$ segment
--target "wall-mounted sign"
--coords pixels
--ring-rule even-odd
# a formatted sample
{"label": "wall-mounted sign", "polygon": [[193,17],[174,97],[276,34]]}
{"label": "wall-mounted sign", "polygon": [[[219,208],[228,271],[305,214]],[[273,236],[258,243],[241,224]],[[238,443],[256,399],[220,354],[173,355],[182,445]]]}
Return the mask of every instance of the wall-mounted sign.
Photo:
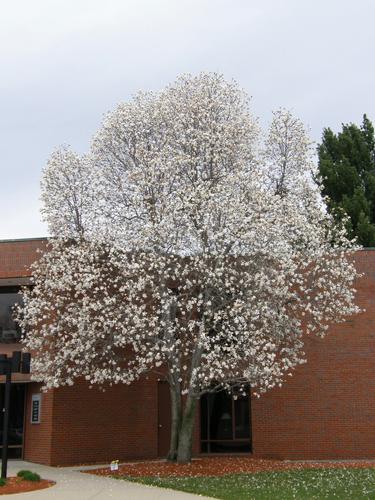
{"label": "wall-mounted sign", "polygon": [[32,395],[31,414],[31,423],[34,424],[40,423],[41,403],[41,394],[34,394]]}

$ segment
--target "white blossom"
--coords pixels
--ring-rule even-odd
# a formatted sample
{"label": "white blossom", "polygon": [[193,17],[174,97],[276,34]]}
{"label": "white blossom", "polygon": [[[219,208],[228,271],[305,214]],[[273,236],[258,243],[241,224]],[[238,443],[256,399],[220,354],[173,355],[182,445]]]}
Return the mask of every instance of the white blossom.
{"label": "white blossom", "polygon": [[43,213],[53,235],[49,249],[34,266],[34,288],[24,291],[25,305],[18,317],[26,333],[24,346],[33,352],[32,374],[48,387],[57,387],[83,376],[90,384],[131,383],[149,370],[163,374],[180,393],[196,396],[219,387],[249,387],[260,393],[282,383],[286,375],[304,360],[303,334],[325,335],[329,324],[341,321],[358,310],[354,303],[356,273],[352,256],[357,247],[324,209],[324,201],[311,179],[314,172],[309,140],[301,123],[285,111],[277,111],[268,133],[263,133],[249,109],[249,100],[236,84],[212,73],[195,76],[183,76],[159,93],[141,93],[106,116],[87,154],[81,157],[65,148],[53,154],[43,175]]}

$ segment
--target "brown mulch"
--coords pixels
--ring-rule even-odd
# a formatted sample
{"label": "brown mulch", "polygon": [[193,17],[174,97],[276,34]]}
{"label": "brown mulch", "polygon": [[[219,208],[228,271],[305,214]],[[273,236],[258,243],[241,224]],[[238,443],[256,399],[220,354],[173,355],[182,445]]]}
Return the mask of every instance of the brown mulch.
{"label": "brown mulch", "polygon": [[42,479],[39,481],[31,481],[25,480],[19,477],[8,477],[5,485],[0,487],[0,495],[20,493],[28,492],[47,488],[53,486],[55,482],[47,480]]}
{"label": "brown mulch", "polygon": [[307,461],[293,462],[277,460],[259,459],[248,457],[237,457],[207,457],[195,459],[189,464],[179,464],[162,461],[150,461],[144,462],[124,463],[119,466],[119,470],[115,472],[110,472],[110,467],[86,471],[85,472],[99,475],[141,477],[149,476],[154,477],[172,477],[222,476],[227,474],[244,473],[254,473],[266,471],[277,471],[313,468],[364,468],[375,467],[375,461]]}

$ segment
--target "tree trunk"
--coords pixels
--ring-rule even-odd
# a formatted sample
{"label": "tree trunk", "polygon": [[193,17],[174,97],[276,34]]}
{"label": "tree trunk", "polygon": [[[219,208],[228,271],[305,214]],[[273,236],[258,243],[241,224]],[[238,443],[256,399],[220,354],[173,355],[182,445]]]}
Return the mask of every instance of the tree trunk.
{"label": "tree trunk", "polygon": [[181,419],[182,415],[181,408],[181,396],[178,389],[173,385],[169,384],[170,389],[171,401],[171,425],[170,448],[167,457],[167,461],[176,461],[178,448],[180,430],[181,428]]}
{"label": "tree trunk", "polygon": [[182,421],[179,437],[177,457],[177,463],[186,463],[191,461],[192,453],[192,449],[193,433],[195,418],[196,408],[197,402],[197,398],[190,394],[187,399]]}

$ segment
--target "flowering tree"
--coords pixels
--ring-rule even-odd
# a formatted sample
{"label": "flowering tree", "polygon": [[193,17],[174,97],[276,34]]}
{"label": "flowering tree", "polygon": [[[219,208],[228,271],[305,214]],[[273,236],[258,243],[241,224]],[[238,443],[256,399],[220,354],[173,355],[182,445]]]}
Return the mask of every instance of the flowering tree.
{"label": "flowering tree", "polygon": [[171,395],[172,427],[169,458],[181,462],[190,461],[195,407],[202,393],[219,390],[263,392],[281,383],[298,364],[304,362],[303,333],[324,335],[329,325],[355,313],[353,281],[357,275],[351,257],[355,247],[324,209],[324,202],[312,179],[311,146],[301,122],[282,109],[275,113],[268,135],[264,137],[250,111],[247,98],[235,83],[229,83],[217,74],[202,74],[196,77],[184,76],[159,93],[141,93],[109,114],[95,137],[88,154],[80,157],[65,147],[52,155],[42,179],[43,213],[53,236],[49,249],[34,266],[34,288],[24,291],[24,307],[18,318],[26,333],[25,347],[34,352],[32,374],[49,388],[70,384],[82,376],[92,384],[130,383],[151,370],[168,380]]}

